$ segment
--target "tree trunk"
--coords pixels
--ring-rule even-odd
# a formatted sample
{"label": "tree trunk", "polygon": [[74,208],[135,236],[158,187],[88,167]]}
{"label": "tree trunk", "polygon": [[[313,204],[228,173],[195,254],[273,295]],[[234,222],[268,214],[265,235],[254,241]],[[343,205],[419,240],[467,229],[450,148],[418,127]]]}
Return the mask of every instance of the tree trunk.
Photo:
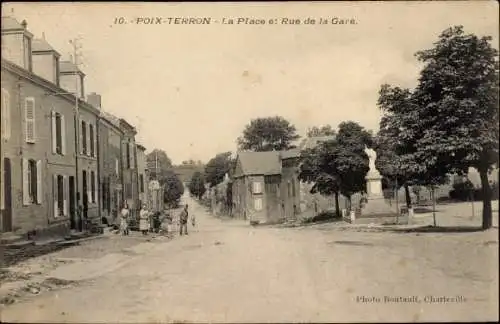
{"label": "tree trunk", "polygon": [[335,196],[336,216],[339,217],[341,217],[340,211],[339,200],[339,193],[337,192],[336,191]]}
{"label": "tree trunk", "polygon": [[404,185],[405,193],[407,207],[409,210],[412,206],[412,203],[411,198],[409,186],[406,184]]}
{"label": "tree trunk", "polygon": [[482,214],[482,229],[488,229],[492,227],[492,196],[491,188],[489,184],[486,168],[481,170],[479,170],[482,188],[483,211]]}

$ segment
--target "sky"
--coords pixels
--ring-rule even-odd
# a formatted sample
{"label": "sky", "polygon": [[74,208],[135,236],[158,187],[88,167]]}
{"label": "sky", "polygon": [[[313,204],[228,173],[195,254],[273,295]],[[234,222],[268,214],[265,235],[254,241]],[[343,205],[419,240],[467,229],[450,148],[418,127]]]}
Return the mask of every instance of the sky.
{"label": "sky", "polygon": [[[61,2],[2,3],[2,15],[11,15],[20,21],[27,20],[29,31],[39,38],[44,34],[47,41],[67,59],[72,50],[69,40],[80,36],[82,69],[86,73],[85,88],[87,93],[94,92],[102,94],[102,109],[126,119],[138,129],[137,139],[149,152],[155,148],[164,150],[175,164],[188,159],[207,161],[218,153],[236,150],[236,140],[252,118],[281,115],[294,124],[302,137],[309,127],[329,124],[335,127],[342,121],[352,120],[371,130],[377,131],[381,114],[376,104],[380,87],[384,83],[408,87],[415,87],[421,66],[414,56],[415,51],[431,48],[441,31],[453,25],[463,25],[466,32],[492,36],[494,46],[498,48],[499,17],[497,1],[443,2],[392,2],[194,3],[67,3]],[[207,25],[167,24],[168,18],[209,17],[217,21]],[[244,18],[264,20],[265,24],[221,24],[222,18]],[[137,24],[137,18],[162,18],[162,24]],[[330,24],[333,17],[355,20],[355,24]],[[281,24],[282,18],[301,19],[301,24]],[[115,18],[123,17],[128,24],[115,24]],[[307,18],[314,18],[317,24],[303,24]],[[329,20],[329,24],[318,24],[320,18]],[[269,19],[278,19],[278,24],[269,24]]]}

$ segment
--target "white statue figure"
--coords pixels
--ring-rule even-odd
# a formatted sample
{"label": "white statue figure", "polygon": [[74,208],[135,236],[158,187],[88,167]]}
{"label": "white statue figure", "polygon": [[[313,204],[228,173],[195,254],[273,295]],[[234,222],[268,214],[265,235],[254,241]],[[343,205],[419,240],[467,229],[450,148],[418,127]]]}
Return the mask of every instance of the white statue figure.
{"label": "white statue figure", "polygon": [[372,150],[374,149],[365,148],[365,153],[368,155],[369,159],[369,168],[370,168],[369,172],[372,173],[378,173],[378,171],[376,168],[375,163],[377,155],[376,151]]}

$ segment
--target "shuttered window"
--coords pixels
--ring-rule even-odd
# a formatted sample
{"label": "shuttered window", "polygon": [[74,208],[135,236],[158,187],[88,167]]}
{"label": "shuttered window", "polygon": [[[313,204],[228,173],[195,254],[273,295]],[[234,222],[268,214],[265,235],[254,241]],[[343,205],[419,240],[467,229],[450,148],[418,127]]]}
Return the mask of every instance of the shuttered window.
{"label": "shuttered window", "polygon": [[36,137],[35,128],[35,99],[33,98],[25,98],[25,139],[27,143],[35,143],[35,135]]}
{"label": "shuttered window", "polygon": [[262,210],[262,198],[255,198],[254,201],[254,208],[257,212],[258,211]]}
{"label": "shuttered window", "polygon": [[[23,189],[23,205],[28,205],[37,203],[41,203],[41,198],[43,197],[38,197],[38,194],[41,194],[41,185],[42,181],[41,174],[41,161],[36,161],[32,159],[22,159],[22,167],[23,175],[22,173]],[[40,168],[40,171],[37,170]]]}
{"label": "shuttered window", "polygon": [[253,182],[253,192],[254,194],[258,194],[262,193],[262,187],[261,182]]}
{"label": "shuttered window", "polygon": [[2,139],[6,140],[10,139],[11,133],[11,113],[10,100],[10,96],[9,92],[5,89],[2,88],[1,93],[2,100],[1,101],[1,109],[0,113],[2,114],[1,134]]}
{"label": "shuttered window", "polygon": [[94,157],[95,155],[95,149],[94,128],[92,124],[89,124],[89,138],[90,152],[90,156]]}
{"label": "shuttered window", "polygon": [[85,121],[82,121],[81,125],[82,131],[82,137],[81,135],[82,143],[82,154],[87,154],[87,126]]}
{"label": "shuttered window", "polygon": [[92,171],[90,172],[91,180],[90,178],[91,186],[91,201],[92,203],[96,203],[96,189],[97,191],[96,182],[96,176],[94,171]]}

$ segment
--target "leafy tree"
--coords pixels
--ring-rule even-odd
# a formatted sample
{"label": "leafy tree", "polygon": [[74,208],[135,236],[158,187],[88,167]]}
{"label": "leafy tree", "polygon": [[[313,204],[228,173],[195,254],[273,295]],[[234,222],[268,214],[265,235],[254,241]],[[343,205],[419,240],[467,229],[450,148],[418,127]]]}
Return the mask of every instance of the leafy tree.
{"label": "leafy tree", "polygon": [[455,26],[442,32],[433,48],[417,52],[416,57],[425,64],[420,74],[419,83],[414,94],[417,105],[417,117],[412,126],[416,140],[416,156],[418,161],[424,164],[425,168],[436,170],[443,174],[451,172],[463,174],[471,167],[476,168],[480,174],[483,204],[482,227],[486,229],[492,226],[491,188],[488,179],[488,174],[494,166],[498,165],[499,133],[498,105],[499,81],[498,51],[491,46],[491,37],[478,37],[472,34],[465,34],[462,26]]}
{"label": "leafy tree", "polygon": [[165,151],[159,149],[155,149],[147,155],[146,158],[148,167],[150,170],[150,175],[152,179],[159,179],[165,171],[172,169],[172,161],[168,156]]}
{"label": "leafy tree", "polygon": [[351,196],[357,192],[366,192],[366,175],[369,170],[369,159],[365,151],[366,147],[373,147],[373,141],[371,133],[355,122],[350,121],[340,123],[336,139],[337,145],[337,149],[333,157],[336,170],[339,177],[340,193],[346,197],[351,205]]}
{"label": "leafy tree", "polygon": [[414,163],[414,159],[413,155],[416,150],[414,132],[411,130],[415,123],[417,107],[412,94],[409,89],[404,89],[397,87],[393,87],[383,84],[379,93],[378,105],[384,114],[381,119],[380,124],[380,129],[377,135],[375,149],[377,153],[376,167],[385,178],[391,183],[395,190],[399,190],[402,185],[405,189],[406,202],[409,209],[412,205],[409,187],[412,183],[418,170],[418,166]]}
{"label": "leafy tree", "polygon": [[199,199],[201,199],[205,192],[206,191],[204,179],[203,174],[202,176],[201,172],[196,171],[193,175],[189,185],[189,190],[191,194]]}
{"label": "leafy tree", "polygon": [[164,202],[171,207],[176,207],[178,204],[180,199],[184,192],[184,188],[183,184],[175,173],[171,171],[165,171],[162,176],[162,180],[164,187]]}
{"label": "leafy tree", "polygon": [[340,218],[339,195],[340,191],[339,184],[339,180],[332,158],[331,158],[336,150],[336,143],[333,139],[332,141],[323,142],[315,148],[310,149],[306,149],[301,152],[301,161],[298,179],[307,183],[313,183],[310,193],[319,193],[324,196],[330,196],[334,194],[336,210],[336,216]]}
{"label": "leafy tree", "polygon": [[290,124],[287,120],[280,116],[274,116],[276,117],[255,118],[245,128],[242,136],[238,138],[238,142],[239,148],[243,150],[260,151],[266,151],[290,149],[295,147],[292,143],[301,137],[296,134],[296,129],[294,125]]}
{"label": "leafy tree", "polygon": [[336,139],[320,143],[316,148],[304,150],[301,155],[302,159],[299,174],[299,179],[305,182],[314,183],[311,193],[319,192],[323,195],[329,195],[334,194],[336,202],[336,214],[340,217],[339,202],[339,194],[346,196],[350,204],[352,195],[357,192],[366,191],[366,184],[365,177],[369,169],[369,159],[364,149],[373,145],[371,134],[355,122],[349,121],[340,124]]}
{"label": "leafy tree", "polygon": [[227,152],[218,154],[213,158],[209,161],[205,167],[205,177],[206,181],[210,184],[210,187],[213,187],[220,183],[224,180],[225,175],[229,173],[232,163],[231,157],[232,153],[231,152]]}
{"label": "leafy tree", "polygon": [[326,125],[319,127],[315,126],[308,130],[307,133],[307,137],[329,136],[334,136],[335,134],[335,129],[333,129],[331,125]]}

